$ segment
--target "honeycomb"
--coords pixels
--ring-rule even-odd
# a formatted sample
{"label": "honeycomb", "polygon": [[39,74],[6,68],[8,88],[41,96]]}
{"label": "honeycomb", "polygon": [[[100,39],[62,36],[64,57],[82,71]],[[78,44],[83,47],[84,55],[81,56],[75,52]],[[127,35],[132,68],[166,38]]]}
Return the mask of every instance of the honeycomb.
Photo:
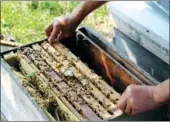
{"label": "honeycomb", "polygon": [[22,85],[25,87],[32,97],[40,106],[46,113],[51,120],[56,120],[87,121],[95,121],[104,120],[116,117],[123,113],[116,107],[116,103],[120,96],[116,91],[112,88],[99,76],[93,71],[77,57],[67,48],[63,44],[59,43],[57,45],[53,46],[46,42],[44,42],[40,44],[34,44],[29,47],[26,47],[15,52],[11,52],[8,54],[4,55],[4,58],[9,65],[10,65],[13,72],[20,80]]}

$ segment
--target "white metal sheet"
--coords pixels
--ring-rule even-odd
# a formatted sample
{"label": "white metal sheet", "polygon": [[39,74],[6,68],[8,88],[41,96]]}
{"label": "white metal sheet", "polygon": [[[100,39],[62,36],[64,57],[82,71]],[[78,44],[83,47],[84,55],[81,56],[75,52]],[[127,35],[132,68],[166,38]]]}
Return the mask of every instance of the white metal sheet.
{"label": "white metal sheet", "polygon": [[169,15],[166,14],[159,8],[150,3],[143,1],[114,1],[108,3],[108,8],[110,9],[112,18],[113,20],[114,26],[138,43],[158,57],[164,61],[169,64]]}
{"label": "white metal sheet", "polygon": [[20,88],[14,80],[6,69],[1,64],[1,114],[9,121],[47,121],[47,119],[35,106],[28,97],[24,94],[23,89]]}

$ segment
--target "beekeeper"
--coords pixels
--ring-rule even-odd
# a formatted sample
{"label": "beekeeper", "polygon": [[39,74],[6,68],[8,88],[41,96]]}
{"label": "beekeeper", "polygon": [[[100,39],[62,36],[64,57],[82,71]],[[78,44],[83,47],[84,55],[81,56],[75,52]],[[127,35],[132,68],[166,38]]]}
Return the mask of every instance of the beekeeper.
{"label": "beekeeper", "polygon": [[[156,86],[150,86],[144,85],[146,86],[136,85],[129,85],[124,92],[117,103],[117,105],[121,110],[125,112],[129,115],[134,115],[151,110],[165,103],[170,99],[169,92],[169,79],[165,81]],[[89,13],[106,3],[106,1],[84,1],[80,3],[78,7],[77,7],[68,15],[60,17],[56,17],[46,28],[45,31],[46,35],[50,38],[48,38],[49,43],[53,43],[53,40],[57,40],[56,39],[61,41],[65,38],[70,37],[75,31],[77,27]]]}

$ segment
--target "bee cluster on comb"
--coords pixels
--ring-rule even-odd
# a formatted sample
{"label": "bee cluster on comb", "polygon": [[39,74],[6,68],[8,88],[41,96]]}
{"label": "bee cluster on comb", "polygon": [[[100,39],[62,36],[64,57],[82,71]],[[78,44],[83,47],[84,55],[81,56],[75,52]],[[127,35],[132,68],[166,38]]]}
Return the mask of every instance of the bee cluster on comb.
{"label": "bee cluster on comb", "polygon": [[116,103],[120,96],[116,91],[112,88],[99,76],[94,72],[77,57],[67,48],[63,44],[59,43],[52,47],[49,43],[45,42],[44,43],[38,44],[39,43],[34,44],[29,47],[25,47],[15,52],[11,52],[8,54],[4,55],[4,59],[9,63],[13,72],[20,80],[22,84],[28,91],[32,97],[45,111],[48,116],[53,120],[59,120],[84,121],[82,120],[94,121],[103,120],[116,117],[123,113],[116,107]]}

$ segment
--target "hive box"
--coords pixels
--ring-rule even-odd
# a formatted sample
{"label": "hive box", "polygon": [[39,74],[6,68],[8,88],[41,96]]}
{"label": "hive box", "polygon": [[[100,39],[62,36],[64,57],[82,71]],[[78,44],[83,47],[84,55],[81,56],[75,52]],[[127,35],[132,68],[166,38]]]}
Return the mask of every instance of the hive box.
{"label": "hive box", "polygon": [[[129,84],[137,84],[144,85],[142,84],[151,85],[155,85],[159,83],[156,79],[149,74],[132,63],[122,55],[117,52],[113,47],[109,46],[106,42],[102,37],[92,30],[86,27],[81,27],[75,32],[75,37],[64,40],[66,41],[61,42],[67,47],[78,57],[92,69],[98,74],[104,78],[107,83],[119,92],[122,93]],[[2,106],[1,111],[1,115],[4,119],[11,120],[48,120],[48,118],[43,110],[42,111],[35,101],[31,99],[27,91],[23,90],[23,88],[20,83],[11,71],[9,67],[3,59],[1,58],[2,63],[1,66],[1,77],[3,74],[2,90],[1,95],[2,100],[1,104]],[[109,118],[109,120],[166,120],[167,105],[159,108],[155,110],[135,116],[131,117],[126,115],[127,114],[122,114],[115,118]],[[37,43],[41,43],[46,40],[41,40],[43,41],[36,42],[17,48],[1,53],[1,57],[3,57],[3,55],[13,51],[15,52],[17,50]],[[15,103],[15,104],[11,104],[10,102]],[[21,103],[17,105],[16,103]]]}

